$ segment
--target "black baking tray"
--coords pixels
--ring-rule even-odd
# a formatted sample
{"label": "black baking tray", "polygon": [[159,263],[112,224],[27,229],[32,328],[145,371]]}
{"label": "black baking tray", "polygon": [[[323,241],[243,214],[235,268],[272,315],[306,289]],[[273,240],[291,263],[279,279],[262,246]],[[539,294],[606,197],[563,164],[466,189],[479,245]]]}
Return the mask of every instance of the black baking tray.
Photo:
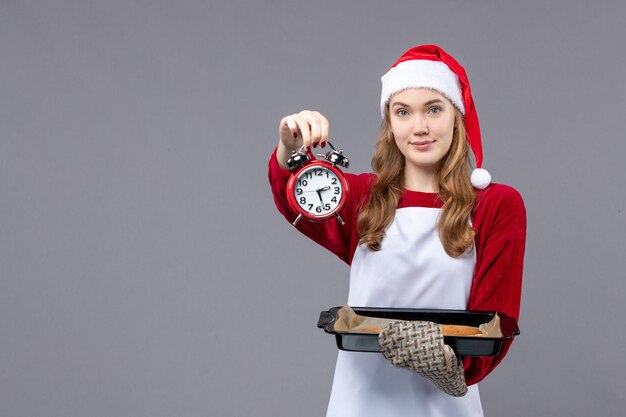
{"label": "black baking tray", "polygon": [[[458,356],[496,356],[500,351],[503,341],[510,340],[520,333],[516,320],[501,312],[487,311],[452,310],[432,309],[405,309],[362,307],[351,307],[358,315],[399,320],[416,320],[429,321],[441,324],[453,324],[477,327],[492,320],[497,313],[499,317],[503,337],[497,338],[461,336],[444,336],[444,343],[450,346]],[[322,311],[317,325],[327,333],[335,335],[338,348],[345,351],[372,352],[379,352],[378,333],[352,333],[335,332],[333,328],[337,315],[337,311],[342,307],[334,307],[326,311]]]}

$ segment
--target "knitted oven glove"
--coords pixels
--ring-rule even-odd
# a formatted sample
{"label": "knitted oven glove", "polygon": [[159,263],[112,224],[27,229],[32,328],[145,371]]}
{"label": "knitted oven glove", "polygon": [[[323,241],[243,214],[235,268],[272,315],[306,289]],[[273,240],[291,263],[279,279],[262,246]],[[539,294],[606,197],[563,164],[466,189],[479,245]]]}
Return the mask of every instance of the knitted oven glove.
{"label": "knitted oven glove", "polygon": [[391,323],[380,332],[379,341],[381,352],[394,366],[410,369],[427,378],[446,394],[457,397],[464,396],[467,392],[467,388],[464,375],[463,363],[455,354],[451,347],[443,343],[443,334],[439,325],[426,321],[401,321]]}

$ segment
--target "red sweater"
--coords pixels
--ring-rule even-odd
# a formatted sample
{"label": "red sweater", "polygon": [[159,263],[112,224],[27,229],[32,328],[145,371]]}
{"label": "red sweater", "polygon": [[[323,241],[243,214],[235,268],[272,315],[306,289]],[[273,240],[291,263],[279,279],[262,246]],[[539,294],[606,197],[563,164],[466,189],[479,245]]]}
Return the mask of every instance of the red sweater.
{"label": "red sweater", "polygon": [[[526,213],[522,198],[516,190],[506,185],[492,184],[485,189],[477,191],[475,209],[472,215],[472,224],[475,230],[476,264],[467,309],[502,312],[518,320],[519,316],[526,231]],[[317,224],[301,220],[297,225],[298,230],[336,255],[350,266],[359,241],[356,225],[358,210],[367,198],[374,175],[370,174],[357,175],[345,173],[350,189],[346,202],[339,214],[346,223],[343,227],[335,220]],[[298,216],[290,209],[286,196],[286,185],[291,172],[278,166],[275,150],[269,161],[269,180],[277,208],[290,223]],[[466,384],[471,385],[480,381],[494,369],[506,355],[511,342],[506,341],[497,357],[464,357]],[[435,194],[421,193],[407,193],[400,201],[399,208],[414,205],[440,207],[444,204]]]}

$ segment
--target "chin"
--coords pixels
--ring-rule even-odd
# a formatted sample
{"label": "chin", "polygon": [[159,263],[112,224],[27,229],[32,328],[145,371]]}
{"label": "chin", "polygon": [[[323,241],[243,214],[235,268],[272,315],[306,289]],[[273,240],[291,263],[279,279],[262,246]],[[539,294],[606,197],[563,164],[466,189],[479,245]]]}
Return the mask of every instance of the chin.
{"label": "chin", "polygon": [[441,158],[423,159],[418,160],[412,159],[408,159],[407,157],[406,162],[406,163],[414,166],[417,168],[426,170],[431,171],[436,168],[441,160]]}

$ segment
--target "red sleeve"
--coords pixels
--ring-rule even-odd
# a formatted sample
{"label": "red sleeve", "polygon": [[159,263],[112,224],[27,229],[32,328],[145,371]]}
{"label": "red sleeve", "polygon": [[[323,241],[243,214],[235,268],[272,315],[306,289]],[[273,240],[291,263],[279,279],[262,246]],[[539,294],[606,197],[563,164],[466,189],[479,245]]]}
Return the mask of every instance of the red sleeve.
{"label": "red sleeve", "polygon": [[[510,187],[498,184],[493,184],[478,194],[476,209],[472,219],[476,232],[475,240],[477,255],[477,259],[472,286],[468,303],[467,310],[478,310],[497,311],[519,320],[526,232],[526,213],[523,201],[518,192]],[[491,357],[464,357],[464,363],[466,382],[469,385],[477,383],[490,373],[502,360],[510,347],[511,341],[506,341],[499,354]]]}
{"label": "red sleeve", "polygon": [[[295,227],[302,233],[336,255],[346,263],[351,264],[352,258],[358,244],[358,240],[356,223],[359,204],[366,196],[372,175],[368,174],[355,175],[348,173],[344,173],[349,188],[345,205],[338,213],[346,224],[342,225],[335,219],[320,223],[312,222],[302,218]],[[288,222],[292,223],[298,215],[290,207],[287,200],[286,188],[291,172],[279,166],[276,157],[276,149],[269,160],[269,181],[276,206]]]}

